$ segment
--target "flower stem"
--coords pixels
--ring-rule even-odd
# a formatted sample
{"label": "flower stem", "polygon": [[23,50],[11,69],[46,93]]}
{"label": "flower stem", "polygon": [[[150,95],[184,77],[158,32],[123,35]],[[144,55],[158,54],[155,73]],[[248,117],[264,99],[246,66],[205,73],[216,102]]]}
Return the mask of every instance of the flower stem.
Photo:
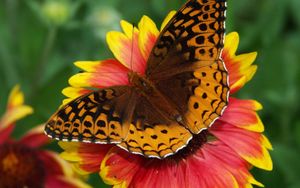
{"label": "flower stem", "polygon": [[[5,37],[7,32],[7,36],[8,40],[7,41],[6,46],[4,41],[4,43],[0,43],[0,61],[2,62],[3,66],[3,73],[5,77],[5,81],[7,86],[12,86],[19,82],[19,79],[16,68],[17,68],[15,63],[16,63],[14,56],[12,56],[11,49],[14,49],[15,52],[17,48],[16,42],[17,28],[16,20],[18,11],[17,12],[18,2],[15,0],[7,0],[5,6],[6,4],[6,12],[8,20],[8,24],[7,31],[2,33],[5,33],[3,37]],[[11,33],[14,33],[14,36],[11,35]]]}
{"label": "flower stem", "polygon": [[37,66],[34,77],[33,78],[32,95],[34,95],[34,94],[39,87],[41,83],[42,79],[43,74],[44,75],[48,61],[49,61],[49,57],[52,51],[57,34],[57,27],[50,27],[48,32],[43,50],[41,55],[40,60]]}

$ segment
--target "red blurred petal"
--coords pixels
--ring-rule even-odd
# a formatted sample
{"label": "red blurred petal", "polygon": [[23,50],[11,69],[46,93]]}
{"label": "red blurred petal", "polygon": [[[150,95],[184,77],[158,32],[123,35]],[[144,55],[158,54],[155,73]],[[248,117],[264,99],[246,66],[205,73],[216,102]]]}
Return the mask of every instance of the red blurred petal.
{"label": "red blurred petal", "polygon": [[64,175],[64,171],[62,165],[52,156],[57,155],[53,153],[48,151],[39,151],[38,158],[43,161],[45,170],[46,176],[50,176],[55,174],[56,175]]}
{"label": "red blurred petal", "polygon": [[79,180],[75,178],[70,178],[72,177],[67,178],[63,176],[57,176],[53,174],[53,175],[47,177],[45,181],[45,188],[77,188],[90,187],[84,184]]}
{"label": "red blurred petal", "polygon": [[44,125],[40,126],[39,126],[33,129],[23,136],[19,141],[19,143],[23,144],[29,147],[36,148],[40,147],[50,142],[50,139],[45,135],[43,129],[44,131]]}
{"label": "red blurred petal", "polygon": [[15,125],[9,125],[9,126],[5,128],[2,130],[0,130],[0,144],[1,144],[8,140],[15,127]]}

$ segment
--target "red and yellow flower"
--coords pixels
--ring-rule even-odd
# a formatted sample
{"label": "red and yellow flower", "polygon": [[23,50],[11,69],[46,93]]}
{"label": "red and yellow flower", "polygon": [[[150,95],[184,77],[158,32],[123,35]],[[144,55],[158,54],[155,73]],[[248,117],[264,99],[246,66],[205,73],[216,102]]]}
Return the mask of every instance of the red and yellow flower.
{"label": "red and yellow flower", "polygon": [[19,86],[15,86],[9,97],[6,113],[0,119],[0,188],[18,187],[51,188],[53,187],[88,188],[90,187],[84,183],[78,178],[72,170],[72,167],[57,154],[50,151],[39,149],[44,145],[50,141],[43,133],[43,126],[39,126],[34,128],[28,132],[18,140],[11,139],[11,134],[14,130],[16,121],[32,113],[33,109],[29,106],[24,104],[24,98],[23,93],[19,90]]}
{"label": "red and yellow flower", "polygon": [[[65,150],[61,155],[67,160],[72,162],[75,168],[82,174],[94,173],[98,172],[105,182],[116,187],[195,187],[208,188],[241,187],[264,186],[255,180],[249,171],[253,166],[266,170],[272,170],[272,161],[268,152],[273,148],[267,138],[262,134],[264,127],[257,113],[263,107],[255,100],[243,100],[230,97],[228,106],[224,114],[207,131],[203,131],[192,140],[187,147],[176,154],[163,160],[155,159],[148,159],[138,155],[131,154],[113,145],[106,145],[79,143],[72,143],[60,142],[60,146]],[[102,88],[107,86],[128,84],[127,72],[131,69],[142,74],[144,73],[147,59],[159,33],[155,23],[145,15],[140,21],[138,27],[133,30],[133,26],[125,21],[121,21],[122,32],[113,31],[107,34],[107,44],[116,58],[102,61],[79,61],[74,64],[84,71],[70,78],[69,82],[71,86],[62,91],[68,98],[65,103],[85,93],[90,92],[89,88]],[[229,73],[231,95],[243,87],[252,77],[258,68],[252,64],[256,57],[256,52],[242,55],[235,55],[239,41],[238,33],[233,32],[226,36],[225,45],[222,55]],[[163,23],[161,29],[166,25],[175,12],[171,12]]]}

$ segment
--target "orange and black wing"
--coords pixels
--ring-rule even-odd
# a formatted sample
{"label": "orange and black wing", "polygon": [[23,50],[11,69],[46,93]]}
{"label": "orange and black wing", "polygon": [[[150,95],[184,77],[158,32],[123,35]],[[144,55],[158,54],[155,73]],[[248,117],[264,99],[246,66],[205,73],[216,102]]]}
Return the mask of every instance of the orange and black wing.
{"label": "orange and black wing", "polygon": [[147,76],[166,97],[178,107],[185,118],[186,127],[195,134],[208,127],[221,115],[227,104],[229,92],[227,71],[221,56],[224,44],[226,0],[190,0],[177,12],[164,29],[158,39],[148,59],[146,72]]}
{"label": "orange and black wing", "polygon": [[119,86],[103,89],[101,89],[79,97],[61,108],[47,121],[45,128],[45,132],[49,137],[65,141],[79,141],[91,143],[120,143],[126,136],[128,132],[128,128],[131,121],[132,111],[134,104],[130,104],[128,101],[135,102],[132,90],[129,86]]}
{"label": "orange and black wing", "polygon": [[198,67],[210,65],[220,58],[220,55],[224,45],[225,23],[226,0],[189,0],[174,16],[165,27],[158,38],[154,46],[147,62],[147,66],[146,73],[148,77],[154,79],[160,76],[165,76],[161,73],[170,73],[170,71],[178,71],[192,67],[190,66]]}

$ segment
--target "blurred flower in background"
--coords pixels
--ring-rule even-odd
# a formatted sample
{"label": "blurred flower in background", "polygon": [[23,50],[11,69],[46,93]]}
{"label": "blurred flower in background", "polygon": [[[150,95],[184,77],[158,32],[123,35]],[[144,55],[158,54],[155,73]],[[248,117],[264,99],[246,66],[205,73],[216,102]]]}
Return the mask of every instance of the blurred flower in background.
{"label": "blurred flower in background", "polygon": [[47,0],[41,5],[42,13],[46,19],[47,19],[50,24],[57,25],[57,26],[62,25],[68,21],[70,19],[71,15],[70,5],[71,5],[69,1]]}
{"label": "blurred flower in background", "polygon": [[92,7],[89,14],[87,18],[87,23],[92,29],[96,37],[104,41],[106,33],[111,30],[119,30],[119,26],[118,22],[121,18],[120,14],[117,10],[110,6],[101,6],[97,5]]}
{"label": "blurred flower in background", "polygon": [[[203,131],[194,137],[187,147],[172,156],[162,160],[146,158],[142,156],[132,154],[114,145],[108,145],[64,142],[60,142],[60,146],[65,150],[60,156],[73,163],[78,172],[82,174],[99,173],[105,183],[119,187],[200,187],[204,188],[219,187],[252,187],[252,185],[263,186],[261,183],[257,182],[249,171],[254,166],[266,170],[272,170],[273,166],[269,151],[273,148],[267,138],[262,134],[264,127],[257,113],[262,107],[256,100],[243,100],[230,97],[228,106],[224,113],[207,131]],[[131,69],[144,75],[146,62],[159,33],[155,23],[145,15],[140,21],[137,28],[125,21],[121,21],[122,32],[113,31],[107,34],[107,42],[110,49],[116,58],[102,61],[82,61],[74,63],[84,71],[70,78],[69,82],[71,86],[62,91],[69,98],[63,102],[65,103],[91,91],[90,88],[101,88],[116,85],[124,85],[128,84],[127,72]],[[235,55],[239,42],[239,36],[236,32],[226,35],[225,44],[222,56],[228,69],[230,90],[231,94],[235,93],[251,80],[257,69],[253,63],[257,56],[257,52],[239,55]],[[161,31],[176,12],[172,11],[162,23]]]}
{"label": "blurred flower in background", "polygon": [[47,144],[50,140],[43,134],[43,125],[35,127],[26,133],[18,140],[14,140],[11,135],[15,127],[15,122],[20,119],[33,112],[33,109],[29,106],[24,104],[24,98],[23,93],[19,90],[19,86],[15,86],[9,97],[6,113],[1,117],[0,124],[0,188],[15,188],[19,187],[38,188],[51,188],[55,187],[74,188],[89,188],[89,186],[80,180],[72,170],[71,166],[54,152],[41,149],[41,147]]}
{"label": "blurred flower in background", "polygon": [[80,5],[81,5],[81,1],[72,2],[69,0],[44,0],[41,2],[38,1],[28,0],[27,3],[43,24],[44,24],[49,27],[67,27],[68,24],[72,23],[72,19]]}

